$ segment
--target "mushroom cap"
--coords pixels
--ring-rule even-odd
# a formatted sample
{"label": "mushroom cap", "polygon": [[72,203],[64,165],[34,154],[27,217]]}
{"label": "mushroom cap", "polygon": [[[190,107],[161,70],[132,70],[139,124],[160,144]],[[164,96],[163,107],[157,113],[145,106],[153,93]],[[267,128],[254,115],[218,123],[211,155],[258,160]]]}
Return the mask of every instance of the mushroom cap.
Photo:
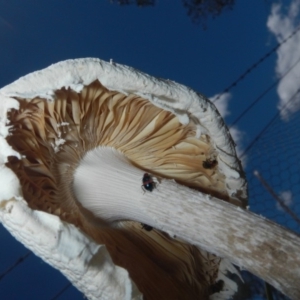
{"label": "mushroom cap", "polygon": [[[43,211],[59,217],[61,221],[73,224],[99,244],[105,244],[115,263],[128,269],[131,276],[144,294],[150,298],[151,293],[157,297],[163,295],[153,290],[167,287],[174,288],[174,295],[186,292],[181,281],[190,282],[191,290],[190,295],[199,296],[200,292],[198,286],[200,281],[205,282],[204,298],[207,294],[208,286],[216,280],[221,260],[213,255],[180,241],[174,240],[157,230],[145,233],[136,222],[123,221],[111,228],[110,220],[100,219],[77,199],[72,188],[74,173],[87,152],[99,147],[112,147],[121,152],[134,166],[159,178],[171,178],[182,184],[243,207],[247,206],[247,185],[241,164],[236,155],[234,143],[222,118],[213,104],[203,96],[182,85],[166,80],[154,78],[129,67],[107,62],[97,59],[76,59],[62,62],[23,77],[0,90],[1,120],[1,140],[0,161],[2,170],[0,176],[10,174],[7,180],[15,182],[13,190],[0,192],[0,201],[23,198],[31,209]],[[135,259],[141,259],[154,280],[147,285],[143,272],[134,266]],[[156,260],[161,260],[161,266],[152,266],[152,260],[144,257],[152,252],[157,255]],[[158,269],[164,283],[158,288],[160,280],[154,278]],[[208,271],[203,267],[206,261],[212,261]],[[169,275],[170,267],[176,275],[170,281]],[[195,262],[202,266],[203,270],[198,272]],[[118,245],[123,245],[122,251],[116,250]],[[157,248],[163,248],[162,253],[157,253]],[[16,175],[21,184],[17,185]],[[170,252],[175,257],[169,258]]]}
{"label": "mushroom cap", "polygon": [[[188,138],[192,135],[195,139],[186,139],[180,144],[173,134],[170,145],[162,145],[166,147],[181,148],[178,154],[190,156],[198,171],[200,168],[202,173],[196,178],[202,183],[197,183],[194,178],[188,178],[188,186],[194,185],[214,190],[230,200],[244,207],[247,203],[247,189],[245,177],[239,160],[236,155],[235,146],[227,127],[216,108],[207,98],[185,86],[168,80],[157,79],[126,66],[113,63],[108,63],[98,59],[79,59],[75,60],[69,60],[55,64],[42,71],[32,73],[1,89],[1,94],[11,98],[27,99],[26,102],[31,101],[37,106],[43,106],[47,103],[48,113],[44,108],[44,114],[48,114],[48,118],[53,131],[56,136],[52,138],[54,142],[54,147],[57,151],[63,140],[63,131],[56,127],[66,127],[71,126],[65,118],[73,118],[73,122],[79,123],[84,120],[83,115],[93,110],[91,96],[94,102],[100,101],[107,102],[113,98],[117,101],[132,103],[133,114],[139,111],[141,117],[135,122],[140,122],[145,119],[146,114],[150,114],[154,108],[161,108],[165,112],[172,113],[153,120],[147,122],[148,129],[154,131],[152,127],[161,122],[165,131],[177,123],[177,133],[185,127],[180,125],[190,126],[185,133]],[[68,114],[68,107],[57,107],[57,101],[52,101],[60,97],[65,97],[64,101],[59,102],[61,106],[72,106],[71,116],[54,116],[50,114]],[[143,113],[138,110],[145,104],[136,105],[137,100],[142,102],[146,99],[152,104],[151,109],[143,108]],[[217,161],[217,167],[205,167],[205,161],[209,164],[215,160]],[[181,181],[181,178],[177,178],[173,168],[170,177]],[[143,140],[141,143],[146,147],[154,145]],[[197,147],[204,152],[195,153]],[[85,97],[84,104],[77,105]],[[195,162],[196,155],[198,155],[199,163]],[[42,101],[42,99],[52,100],[47,102]],[[69,100],[73,103],[68,103],[68,98],[74,98]],[[196,141],[198,145],[192,145]]]}

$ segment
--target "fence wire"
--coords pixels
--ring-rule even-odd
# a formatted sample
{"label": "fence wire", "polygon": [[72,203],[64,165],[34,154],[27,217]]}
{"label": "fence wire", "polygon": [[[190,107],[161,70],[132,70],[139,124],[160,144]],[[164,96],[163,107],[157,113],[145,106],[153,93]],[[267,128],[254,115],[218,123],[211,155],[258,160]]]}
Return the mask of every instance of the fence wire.
{"label": "fence wire", "polygon": [[[249,189],[249,200],[250,210],[267,218],[293,231],[298,234],[300,233],[300,146],[300,137],[299,133],[300,123],[300,110],[287,121],[283,121],[279,116],[275,121],[267,130],[255,144],[247,154],[248,160],[247,173]],[[257,173],[262,177],[264,181],[272,190],[273,194],[264,186]],[[285,210],[284,204],[290,211]],[[275,195],[279,198],[278,200]]]}
{"label": "fence wire", "polygon": [[[260,136],[246,154],[247,158],[246,175],[247,175],[249,190],[249,203],[251,211],[269,219],[300,235],[300,147],[300,137],[299,133],[300,123],[300,111],[291,116],[288,121],[283,121],[279,115],[268,129]],[[253,300],[269,299],[278,300],[288,300],[289,298],[283,295],[272,287],[268,286],[261,280],[255,276],[243,270],[242,274],[245,284],[241,286],[239,291],[233,300]],[[271,292],[272,298],[267,298],[268,288]]]}

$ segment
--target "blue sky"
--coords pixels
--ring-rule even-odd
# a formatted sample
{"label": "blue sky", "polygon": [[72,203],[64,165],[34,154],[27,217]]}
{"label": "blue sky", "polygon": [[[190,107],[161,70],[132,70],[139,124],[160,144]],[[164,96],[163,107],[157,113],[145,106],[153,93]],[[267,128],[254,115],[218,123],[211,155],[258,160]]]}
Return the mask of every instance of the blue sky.
{"label": "blue sky", "polygon": [[[113,5],[107,0],[50,0],[33,1],[25,0],[0,0],[0,83],[1,87],[28,73],[65,59],[87,57],[96,57],[106,60],[112,59],[118,63],[129,65],[151,75],[173,80],[186,85],[210,97],[220,93],[254,63],[292,32],[299,23],[300,0],[283,0],[281,5],[274,6],[271,1],[257,0],[250,1],[238,0],[232,11],[226,11],[218,18],[207,22],[207,31],[192,23],[188,17],[180,1],[168,0],[157,1],[157,6],[142,9],[134,6],[124,7]],[[229,125],[239,114],[281,75],[299,59],[300,32],[288,42],[256,68],[234,88],[216,103]],[[61,275],[39,259],[31,255],[0,282],[0,299],[50,299],[69,282]],[[289,75],[274,89],[237,124],[234,133],[241,152],[278,111],[278,106],[283,105],[297,89],[300,75],[300,67],[298,64]],[[13,239],[4,229],[0,227],[0,274],[21,256],[26,254],[27,250]],[[82,299],[81,294],[71,287],[58,299]],[[284,117],[286,122],[299,110],[300,96]],[[251,164],[251,156],[245,161],[248,169]],[[287,197],[293,202],[293,196],[285,193],[283,197]]]}

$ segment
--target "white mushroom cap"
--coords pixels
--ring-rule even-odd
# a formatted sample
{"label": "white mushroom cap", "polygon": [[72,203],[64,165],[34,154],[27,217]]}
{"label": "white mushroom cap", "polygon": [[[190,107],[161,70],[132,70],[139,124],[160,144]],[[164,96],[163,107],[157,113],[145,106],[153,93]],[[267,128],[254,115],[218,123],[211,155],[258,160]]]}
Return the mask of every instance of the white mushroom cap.
{"label": "white mushroom cap", "polygon": [[[5,87],[0,90],[1,136],[0,142],[4,145],[0,150],[1,178],[8,173],[15,183],[16,179],[10,168],[16,173],[23,186],[15,185],[14,190],[1,189],[0,194],[4,209],[0,213],[1,219],[4,225],[9,223],[7,204],[4,200],[10,200],[11,206],[19,205],[13,199],[24,198],[30,207],[57,215],[63,220],[74,224],[95,240],[106,244],[115,263],[128,267],[134,280],[139,280],[141,270],[135,274],[131,265],[133,261],[125,262],[129,250],[114,250],[114,243],[134,244],[141,242],[143,251],[151,251],[164,244],[160,259],[167,260],[168,250],[177,259],[182,256],[181,268],[192,268],[189,281],[193,282],[194,277],[201,276],[191,284],[197,286],[197,282],[205,275],[198,275],[193,260],[202,256],[200,250],[173,240],[158,231],[145,232],[135,223],[127,222],[116,225],[124,229],[111,228],[107,222],[127,219],[155,225],[155,221],[146,215],[131,201],[143,195],[141,188],[143,172],[149,172],[159,178],[173,178],[177,181],[243,207],[246,205],[247,191],[245,178],[239,161],[236,156],[233,142],[228,131],[215,107],[204,97],[186,87],[173,82],[154,78],[125,66],[107,63],[97,59],[78,59],[55,64],[44,70],[30,74]],[[115,183],[111,181],[119,176],[110,175],[112,179],[106,178],[115,190],[106,191],[105,175],[95,182],[84,172],[79,172],[87,152],[100,146],[112,147],[121,152],[118,156],[130,166],[131,181],[124,186],[121,179]],[[85,199],[86,192],[79,196],[85,185],[81,185],[80,173],[94,186],[93,191],[100,187],[96,195],[105,199],[118,190],[110,199],[117,199],[115,203],[106,201],[106,207],[102,203],[98,213]],[[220,259],[206,253],[213,262],[212,273],[219,269]],[[147,295],[154,289],[150,282],[148,288],[144,282],[138,284]],[[164,286],[180,286],[179,281],[174,278]],[[136,287],[126,288],[126,295],[136,295]],[[150,261],[144,260],[145,266],[149,267],[149,274],[155,273]],[[217,273],[207,280],[206,285],[217,279]],[[63,228],[70,226],[57,219]],[[66,229],[69,235],[74,236],[70,229]],[[142,127],[136,133],[133,129],[137,127]],[[143,259],[141,254],[135,252],[136,256]],[[130,281],[127,276],[125,281],[127,286]],[[138,191],[132,188],[137,183]],[[116,124],[111,123],[118,117]],[[192,256],[193,251],[200,252]],[[73,176],[76,171],[79,177]],[[72,280],[71,275],[64,273]]]}

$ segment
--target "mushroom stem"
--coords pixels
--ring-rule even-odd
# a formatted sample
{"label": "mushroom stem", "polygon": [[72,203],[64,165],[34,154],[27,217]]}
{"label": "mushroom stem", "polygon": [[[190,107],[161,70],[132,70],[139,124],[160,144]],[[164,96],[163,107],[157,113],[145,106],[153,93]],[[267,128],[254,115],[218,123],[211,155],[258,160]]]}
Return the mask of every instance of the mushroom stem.
{"label": "mushroom stem", "polygon": [[186,241],[221,257],[226,257],[233,263],[251,272],[269,283],[292,299],[300,299],[300,288],[299,284],[300,276],[299,268],[300,264],[300,237],[276,224],[264,218],[242,209],[231,204],[193,190],[169,180],[162,180],[159,186],[159,192],[155,195],[150,195],[147,202],[142,198],[141,202],[146,211],[157,223],[156,227]]}
{"label": "mushroom stem", "polygon": [[97,217],[108,222],[112,222],[122,220],[130,220],[141,221],[152,226],[156,225],[153,219],[143,211],[141,205],[137,202],[142,198],[148,196],[142,188],[142,179],[144,171],[136,167],[119,151],[110,147],[99,147],[88,152],[81,161],[74,174],[73,190],[77,200],[87,209],[92,212]]}
{"label": "mushroom stem", "polygon": [[[124,155],[111,148],[98,148],[87,155],[77,169],[74,178],[74,188],[77,198],[82,205],[93,212],[96,216],[111,221],[128,219],[138,221],[152,226],[216,254],[216,255],[229,258],[233,263],[246,269],[260,277],[293,299],[300,299],[300,288],[298,284],[300,277],[299,267],[300,263],[300,238],[272,222],[240,208],[210,196],[178,184],[173,180],[162,180],[152,192],[142,190],[142,177],[145,172],[132,165]],[[88,178],[83,185],[83,178]]]}

